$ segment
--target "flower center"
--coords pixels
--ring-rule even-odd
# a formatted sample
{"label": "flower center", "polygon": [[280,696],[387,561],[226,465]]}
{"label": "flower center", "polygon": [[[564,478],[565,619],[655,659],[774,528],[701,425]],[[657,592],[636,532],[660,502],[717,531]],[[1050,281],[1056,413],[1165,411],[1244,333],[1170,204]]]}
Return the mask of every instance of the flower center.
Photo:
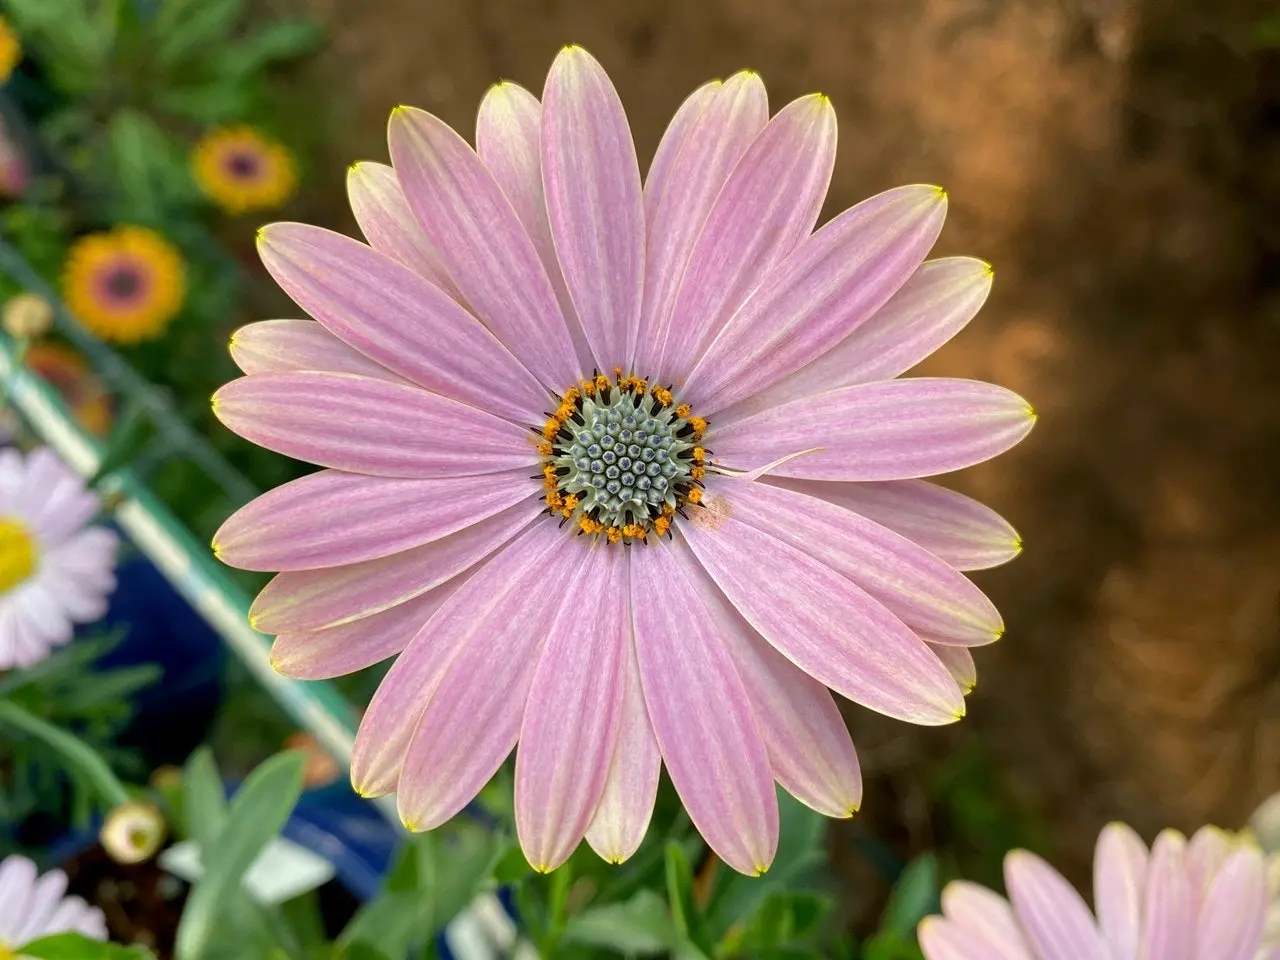
{"label": "flower center", "polygon": [[0,960],[16,960],[17,956],[10,948],[3,943],[0,943]]}
{"label": "flower center", "polygon": [[[36,541],[23,523],[11,517],[0,517],[0,595],[5,594],[25,581],[35,572],[37,556]],[[0,960],[4,960],[3,953],[0,953]]]}
{"label": "flower center", "polygon": [[251,179],[259,172],[259,162],[257,156],[243,152],[236,152],[229,156],[227,162],[227,168],[231,175],[238,179]]}
{"label": "flower center", "polygon": [[131,299],[137,294],[141,286],[141,279],[135,270],[128,268],[120,268],[111,272],[106,279],[106,286],[109,293],[112,297],[123,300]]}
{"label": "flower center", "polygon": [[549,512],[575,521],[579,534],[602,535],[611,543],[645,540],[651,531],[660,537],[668,532],[672,519],[687,504],[701,502],[706,452],[700,444],[708,423],[693,415],[689,405],[676,403],[669,387],[651,386],[643,378],[623,376],[619,367],[613,379],[601,374],[568,389],[540,432],[545,499]]}

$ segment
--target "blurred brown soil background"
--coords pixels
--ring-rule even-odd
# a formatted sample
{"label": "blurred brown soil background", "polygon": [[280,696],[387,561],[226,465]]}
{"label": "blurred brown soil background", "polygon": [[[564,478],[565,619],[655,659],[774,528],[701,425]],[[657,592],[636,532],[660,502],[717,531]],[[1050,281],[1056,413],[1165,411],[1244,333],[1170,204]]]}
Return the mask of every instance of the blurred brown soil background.
{"label": "blurred brown soil background", "polygon": [[[979,578],[1008,617],[1007,637],[977,654],[980,680],[962,725],[921,731],[849,709],[869,784],[860,824],[908,853],[938,840],[929,787],[938,764],[974,736],[981,740],[1019,804],[1046,823],[1057,860],[1078,880],[1087,879],[1093,839],[1105,821],[1126,818],[1149,837],[1161,826],[1241,825],[1256,801],[1280,786],[1280,294],[1280,58],[1253,42],[1255,27],[1276,6],[1259,0],[446,0],[271,0],[280,9],[309,9],[329,27],[331,41],[310,78],[329,115],[326,153],[301,213],[348,229],[341,176],[352,158],[385,159],[385,116],[399,102],[423,106],[470,135],[478,102],[491,81],[510,78],[538,91],[554,52],[567,41],[584,44],[605,64],[621,92],[645,163],[675,107],[702,80],[749,66],[763,73],[774,107],[813,89],[830,95],[840,116],[841,144],[827,215],[895,184],[924,180],[947,187],[951,214],[937,253],[982,255],[997,268],[994,295],[971,327],[927,364],[927,373],[990,379],[1022,392],[1040,409],[1039,427],[1015,453],[954,478],[954,485],[991,503],[1020,527],[1028,546],[1019,561]],[[862,875],[850,824],[835,831],[836,860],[851,881]]]}

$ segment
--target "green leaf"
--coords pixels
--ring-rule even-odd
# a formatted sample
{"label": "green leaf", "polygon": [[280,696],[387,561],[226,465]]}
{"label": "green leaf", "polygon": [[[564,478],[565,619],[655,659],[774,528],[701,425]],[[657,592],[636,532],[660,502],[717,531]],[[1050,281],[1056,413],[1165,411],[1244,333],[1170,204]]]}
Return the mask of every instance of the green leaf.
{"label": "green leaf", "polygon": [[65,933],[41,938],[18,949],[18,956],[35,960],[154,960],[154,954],[140,946],[126,946],[95,941],[75,933]]}
{"label": "green leaf", "polygon": [[182,778],[183,822],[186,833],[202,850],[211,848],[224,828],[228,806],[222,782],[211,750],[207,747],[200,747],[188,759]]}
{"label": "green leaf", "polygon": [[176,960],[192,960],[201,956],[215,933],[221,910],[239,893],[244,874],[267,845],[280,831],[294,807],[302,789],[305,755],[292,751],[271,757],[251,773],[232,800],[223,828],[213,843],[202,847],[203,874],[189,896],[177,933],[175,952]]}
{"label": "green leaf", "polygon": [[243,0],[166,0],[155,20],[157,34],[155,52],[157,63],[166,66],[172,66],[223,46],[245,13],[247,4]]}
{"label": "green leaf", "polygon": [[393,960],[389,955],[363,942],[358,942],[351,944],[335,947],[332,956],[333,960]]}
{"label": "green leaf", "polygon": [[9,701],[0,700],[0,725],[6,725],[26,736],[39,740],[58,753],[67,764],[68,772],[91,785],[101,800],[104,807],[109,810],[129,801],[129,793],[100,754],[75,736],[31,714]]}
{"label": "green leaf", "polygon": [[923,917],[938,910],[940,903],[938,862],[933,853],[927,853],[915,859],[903,871],[895,885],[881,922],[881,930],[896,932],[907,938],[913,938],[916,927]]}
{"label": "green leaf", "polygon": [[310,18],[293,18],[279,20],[264,26],[247,39],[233,46],[231,53],[245,72],[253,73],[270,64],[295,59],[316,49],[325,37],[321,25]]}
{"label": "green leaf", "polygon": [[511,843],[508,849],[498,857],[492,871],[494,882],[501,886],[517,883],[534,873],[523,851],[518,844]]}
{"label": "green leaf", "polygon": [[708,931],[717,942],[735,925],[747,923],[752,914],[773,892],[798,890],[818,875],[826,862],[826,819],[779,789],[780,834],[777,855],[769,871],[757,879],[723,870],[708,907]]}
{"label": "green leaf", "polygon": [[572,918],[567,925],[564,934],[564,941],[594,947],[608,948],[627,955],[644,956],[666,954],[679,943],[680,937],[670,912],[661,896],[650,890],[641,890],[625,903],[606,904],[588,909]]}
{"label": "green leaf", "polygon": [[669,841],[665,849],[665,869],[667,892],[672,917],[678,933],[684,938],[688,938],[697,918],[692,896],[692,869],[683,847],[675,841]]}
{"label": "green leaf", "polygon": [[737,956],[744,954],[755,957],[785,948],[796,948],[814,936],[833,906],[829,898],[815,893],[782,891],[771,893],[755,912],[746,928],[734,927],[719,944],[717,955]]}
{"label": "green leaf", "polygon": [[243,83],[225,81],[220,77],[209,82],[184,86],[166,86],[155,93],[157,104],[165,110],[201,124],[214,124],[235,120],[248,110],[251,99],[249,92]]}
{"label": "green leaf", "polygon": [[393,957],[403,957],[411,945],[425,943],[458,914],[490,881],[493,866],[507,850],[507,842],[480,825],[464,820],[455,820],[437,831],[408,838],[403,845],[380,895],[361,907],[339,937],[339,945],[368,944]]}
{"label": "green leaf", "polygon": [[924,960],[923,955],[915,940],[914,934],[908,937],[896,931],[886,931],[876,935],[862,945],[861,956],[864,960]]}

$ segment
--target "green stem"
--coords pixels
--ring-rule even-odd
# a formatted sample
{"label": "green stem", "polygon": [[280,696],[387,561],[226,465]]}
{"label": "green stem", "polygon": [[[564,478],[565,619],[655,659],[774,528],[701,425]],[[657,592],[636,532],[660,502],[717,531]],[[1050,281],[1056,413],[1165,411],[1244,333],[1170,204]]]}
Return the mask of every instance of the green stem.
{"label": "green stem", "polygon": [[11,701],[0,700],[0,725],[6,725],[32,738],[42,742],[66,759],[69,767],[89,781],[102,799],[107,809],[113,809],[130,801],[127,789],[97,752],[73,735],[26,711]]}
{"label": "green stem", "polygon": [[543,956],[554,956],[560,940],[567,924],[566,910],[568,892],[572,882],[572,866],[567,863],[552,872],[550,879],[550,888],[548,897],[549,919],[546,939],[540,952]]}

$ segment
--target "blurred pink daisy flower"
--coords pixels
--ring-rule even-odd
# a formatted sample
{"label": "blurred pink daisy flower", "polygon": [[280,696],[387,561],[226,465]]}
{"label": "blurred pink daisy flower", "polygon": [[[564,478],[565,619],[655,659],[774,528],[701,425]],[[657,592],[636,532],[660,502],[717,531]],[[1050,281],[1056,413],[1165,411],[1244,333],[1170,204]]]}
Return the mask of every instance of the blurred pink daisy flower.
{"label": "blurred pink daisy flower", "polygon": [[88,525],[99,509],[99,498],[49,448],[38,448],[25,457],[14,448],[0,450],[0,670],[30,666],[48,656],[52,649],[70,641],[74,625],[94,622],[106,613],[108,599],[116,584],[114,573],[117,538],[110,530]]}
{"label": "blurred pink daisy flower", "polygon": [[919,929],[919,942],[927,960],[1280,960],[1280,949],[1266,946],[1264,927],[1270,897],[1266,866],[1262,850],[1244,835],[1233,836],[1214,827],[1203,828],[1189,841],[1171,829],[1159,835],[1150,851],[1136,833],[1124,824],[1111,824],[1100,833],[1094,860],[1094,912],[1060,874],[1039,857],[1026,851],[1014,851],[1004,859],[1009,901],[976,884],[961,881],[950,884],[942,894],[943,917],[926,917]]}
{"label": "blurred pink daisy flower", "polygon": [[39,877],[34,863],[24,857],[13,854],[0,862],[0,957],[16,957],[21,947],[37,939],[61,933],[75,932],[96,940],[107,940],[107,933],[104,916],[100,910],[87,904],[79,897],[65,897],[68,879],[61,870],[53,870]]}
{"label": "blurred pink daisy flower", "polygon": [[583,839],[611,862],[630,857],[645,833],[663,763],[698,829],[723,860],[748,874],[766,870],[777,848],[776,782],[821,813],[847,817],[859,807],[862,783],[853,744],[829,691],[911,723],[944,724],[961,717],[973,666],[967,648],[1000,636],[999,612],[961,573],[1014,557],[1019,539],[1005,521],[969,499],[917,479],[982,462],[1016,444],[1034,423],[1030,406],[1004,388],[956,379],[894,379],[956,333],[984,302],[991,280],[987,265],[965,257],[922,263],[941,228],[947,200],[940,188],[912,185],[875,196],[814,231],[834,164],[837,124],[826,97],[804,96],[770,118],[764,84],[750,72],[699,87],[677,111],[643,183],[626,117],[610,78],[586,51],[570,46],[553,63],[541,100],[511,82],[493,86],[480,107],[475,150],[434,115],[399,107],[389,121],[391,167],[362,162],[349,173],[351,204],[369,245],[311,226],[275,223],[259,236],[266,269],[314,320],[270,320],[238,330],[231,351],[246,375],[214,396],[218,417],[253,443],[328,468],[265,494],[230,518],[214,540],[221,559],[246,569],[280,571],[251,610],[257,628],[278,635],[272,656],[282,673],[313,678],[345,674],[399,653],[362,721],[351,766],[354,786],[366,796],[394,791],[408,826],[428,830],[462,810],[516,746],[515,801],[519,840],[535,868],[554,869]]}

